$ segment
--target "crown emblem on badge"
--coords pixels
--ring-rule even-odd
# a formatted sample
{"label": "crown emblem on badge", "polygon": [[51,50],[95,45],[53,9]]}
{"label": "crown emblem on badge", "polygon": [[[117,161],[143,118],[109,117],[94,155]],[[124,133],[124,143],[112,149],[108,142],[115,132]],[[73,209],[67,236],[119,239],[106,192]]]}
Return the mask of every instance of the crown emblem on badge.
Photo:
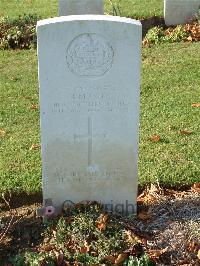
{"label": "crown emblem on badge", "polygon": [[74,73],[81,76],[99,76],[103,75],[111,68],[114,56],[114,52],[112,47],[101,35],[93,34],[83,34],[75,38],[70,44],[67,51],[67,64],[69,69]]}

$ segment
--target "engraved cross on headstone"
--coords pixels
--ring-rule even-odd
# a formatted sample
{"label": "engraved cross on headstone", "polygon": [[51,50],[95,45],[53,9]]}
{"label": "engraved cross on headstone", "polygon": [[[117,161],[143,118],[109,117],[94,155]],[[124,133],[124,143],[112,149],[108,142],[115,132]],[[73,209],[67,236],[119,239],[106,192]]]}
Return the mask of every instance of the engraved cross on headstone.
{"label": "engraved cross on headstone", "polygon": [[91,167],[92,165],[92,160],[93,144],[93,138],[99,136],[103,137],[104,139],[106,136],[106,134],[95,134],[94,136],[93,131],[93,125],[92,118],[90,117],[88,117],[88,131],[87,135],[82,135],[74,134],[74,142],[78,141],[77,140],[77,139],[82,138],[87,138],[88,140],[88,167]]}

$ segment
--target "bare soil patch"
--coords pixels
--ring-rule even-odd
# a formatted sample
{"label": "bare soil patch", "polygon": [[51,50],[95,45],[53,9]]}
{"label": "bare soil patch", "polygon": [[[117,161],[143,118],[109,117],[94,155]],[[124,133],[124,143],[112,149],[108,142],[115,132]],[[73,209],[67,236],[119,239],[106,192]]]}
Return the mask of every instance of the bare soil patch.
{"label": "bare soil patch", "polygon": [[142,34],[143,38],[144,38],[150,28],[157,26],[163,27],[166,28],[165,22],[163,17],[153,16],[153,17],[142,19],[140,20],[142,25]]}

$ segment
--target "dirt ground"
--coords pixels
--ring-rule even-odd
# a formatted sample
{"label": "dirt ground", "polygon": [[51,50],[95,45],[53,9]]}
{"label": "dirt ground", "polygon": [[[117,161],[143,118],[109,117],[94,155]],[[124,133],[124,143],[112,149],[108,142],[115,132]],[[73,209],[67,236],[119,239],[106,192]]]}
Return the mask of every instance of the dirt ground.
{"label": "dirt ground", "polygon": [[[138,216],[127,218],[123,217],[119,218],[126,228],[133,231],[141,240],[149,256],[155,261],[157,265],[200,265],[200,194],[199,185],[185,191],[177,191],[170,189],[163,189],[153,185],[142,192],[138,198]],[[41,196],[26,197],[23,195],[11,198],[10,202],[6,198],[0,202],[0,265],[5,265],[4,263],[9,257],[24,251],[34,251],[42,243],[43,239],[42,235],[43,229],[43,225],[42,218],[36,216],[36,209],[42,206],[41,201]]]}
{"label": "dirt ground", "polygon": [[[20,207],[13,208],[10,210],[1,207],[0,218],[0,239],[2,239],[0,242],[0,266],[2,261],[3,261],[14,255],[19,253],[21,251],[29,250],[33,249],[42,242],[42,238],[41,234],[43,230],[43,225],[41,217],[36,217],[36,209],[43,204],[34,203],[36,204],[31,204]],[[5,230],[8,228],[8,231]]]}

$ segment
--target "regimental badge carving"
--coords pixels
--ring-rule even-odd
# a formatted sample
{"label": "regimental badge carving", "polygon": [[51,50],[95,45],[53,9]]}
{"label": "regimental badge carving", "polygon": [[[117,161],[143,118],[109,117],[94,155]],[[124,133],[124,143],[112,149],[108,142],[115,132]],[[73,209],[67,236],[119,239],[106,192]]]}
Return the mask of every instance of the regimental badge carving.
{"label": "regimental badge carving", "polygon": [[72,40],[68,47],[67,52],[67,65],[71,72],[80,76],[92,77],[104,75],[107,71],[109,71],[112,66],[114,56],[114,52],[112,47],[103,36],[96,34],[86,33],[88,34],[83,34],[79,36]]}

